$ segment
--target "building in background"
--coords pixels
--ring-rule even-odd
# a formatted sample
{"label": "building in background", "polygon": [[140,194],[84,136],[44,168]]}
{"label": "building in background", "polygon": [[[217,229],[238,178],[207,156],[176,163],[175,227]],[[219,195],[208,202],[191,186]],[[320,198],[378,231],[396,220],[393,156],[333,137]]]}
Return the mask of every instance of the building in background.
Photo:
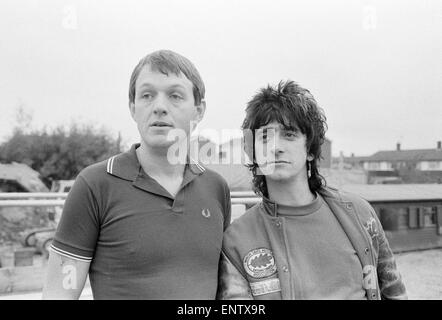
{"label": "building in background", "polygon": [[368,183],[372,184],[381,183],[442,183],[442,142],[438,141],[435,148],[431,149],[419,149],[403,150],[398,142],[396,146],[396,150],[384,151],[379,151],[372,155],[367,157],[357,157],[353,156],[344,158],[344,165],[348,167],[356,168],[365,170],[368,175]]}

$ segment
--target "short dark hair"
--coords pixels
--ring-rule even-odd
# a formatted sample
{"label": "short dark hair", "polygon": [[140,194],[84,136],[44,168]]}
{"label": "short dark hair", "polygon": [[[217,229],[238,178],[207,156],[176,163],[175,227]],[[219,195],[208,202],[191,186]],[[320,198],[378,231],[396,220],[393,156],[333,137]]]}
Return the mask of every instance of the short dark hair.
{"label": "short dark hair", "polygon": [[151,53],[142,58],[133,70],[130,80],[129,89],[129,102],[133,104],[135,97],[135,85],[140,72],[147,65],[149,65],[152,71],[157,71],[166,75],[172,73],[178,76],[181,72],[193,83],[193,94],[195,102],[195,105],[200,105],[205,96],[205,88],[204,83],[198,71],[191,61],[179,54],[169,50],[160,50]]}
{"label": "short dark hair", "polygon": [[253,188],[256,193],[262,196],[268,196],[268,193],[265,176],[257,173],[258,165],[256,162],[254,149],[255,137],[255,130],[271,122],[275,121],[283,125],[286,130],[300,130],[306,137],[306,144],[307,154],[313,156],[313,160],[310,163],[311,175],[308,179],[309,188],[314,193],[327,184],[323,176],[319,174],[318,166],[318,162],[321,158],[321,147],[325,139],[325,133],[327,129],[326,118],[323,111],[318,105],[311,93],[306,89],[291,80],[286,81],[281,81],[275,88],[269,85],[265,88],[260,89],[247,104],[246,115],[242,125],[244,133],[244,145],[245,151],[252,162],[246,166],[252,171],[253,177]]}

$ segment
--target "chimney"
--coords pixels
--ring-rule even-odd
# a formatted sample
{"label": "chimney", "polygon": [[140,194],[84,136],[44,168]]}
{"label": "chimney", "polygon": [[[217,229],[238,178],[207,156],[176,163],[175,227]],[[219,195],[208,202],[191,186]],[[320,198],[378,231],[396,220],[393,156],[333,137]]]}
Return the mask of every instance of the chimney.
{"label": "chimney", "polygon": [[396,148],[397,151],[400,151],[401,149],[401,144],[399,143],[397,143]]}
{"label": "chimney", "polygon": [[437,144],[437,150],[442,150],[442,141],[438,141]]}

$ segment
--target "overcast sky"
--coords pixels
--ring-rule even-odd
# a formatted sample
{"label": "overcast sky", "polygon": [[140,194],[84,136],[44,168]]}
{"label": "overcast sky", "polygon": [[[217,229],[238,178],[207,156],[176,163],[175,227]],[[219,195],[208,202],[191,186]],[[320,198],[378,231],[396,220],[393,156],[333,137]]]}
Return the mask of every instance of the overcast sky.
{"label": "overcast sky", "polygon": [[198,130],[215,129],[221,135],[221,129],[238,129],[242,123],[246,103],[259,88],[289,78],[310,90],[326,113],[329,129],[326,136],[332,141],[333,154],[369,155],[379,150],[394,149],[398,141],[404,149],[433,148],[442,137],[442,0],[358,1],[282,1],[208,0],[195,1],[81,1],[45,0],[31,1],[1,0],[0,5],[0,142],[11,133],[16,108],[20,105],[33,114],[35,126],[67,124],[74,120],[107,127],[115,136],[120,130],[126,144],[138,141],[136,126],[129,114],[127,92],[130,75],[135,65],[146,54],[157,49],[171,49],[189,58],[198,68],[206,84],[207,113]]}

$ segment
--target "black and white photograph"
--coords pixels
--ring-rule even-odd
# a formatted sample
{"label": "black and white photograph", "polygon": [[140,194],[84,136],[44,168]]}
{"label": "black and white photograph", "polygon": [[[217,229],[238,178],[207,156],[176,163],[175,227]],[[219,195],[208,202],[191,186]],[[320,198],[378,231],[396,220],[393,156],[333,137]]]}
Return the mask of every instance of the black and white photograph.
{"label": "black and white photograph", "polygon": [[176,302],[169,311],[178,318],[272,317],[269,300],[442,300],[442,1],[438,0],[205,0],[22,0],[1,0],[0,13],[0,300],[164,300]]}

